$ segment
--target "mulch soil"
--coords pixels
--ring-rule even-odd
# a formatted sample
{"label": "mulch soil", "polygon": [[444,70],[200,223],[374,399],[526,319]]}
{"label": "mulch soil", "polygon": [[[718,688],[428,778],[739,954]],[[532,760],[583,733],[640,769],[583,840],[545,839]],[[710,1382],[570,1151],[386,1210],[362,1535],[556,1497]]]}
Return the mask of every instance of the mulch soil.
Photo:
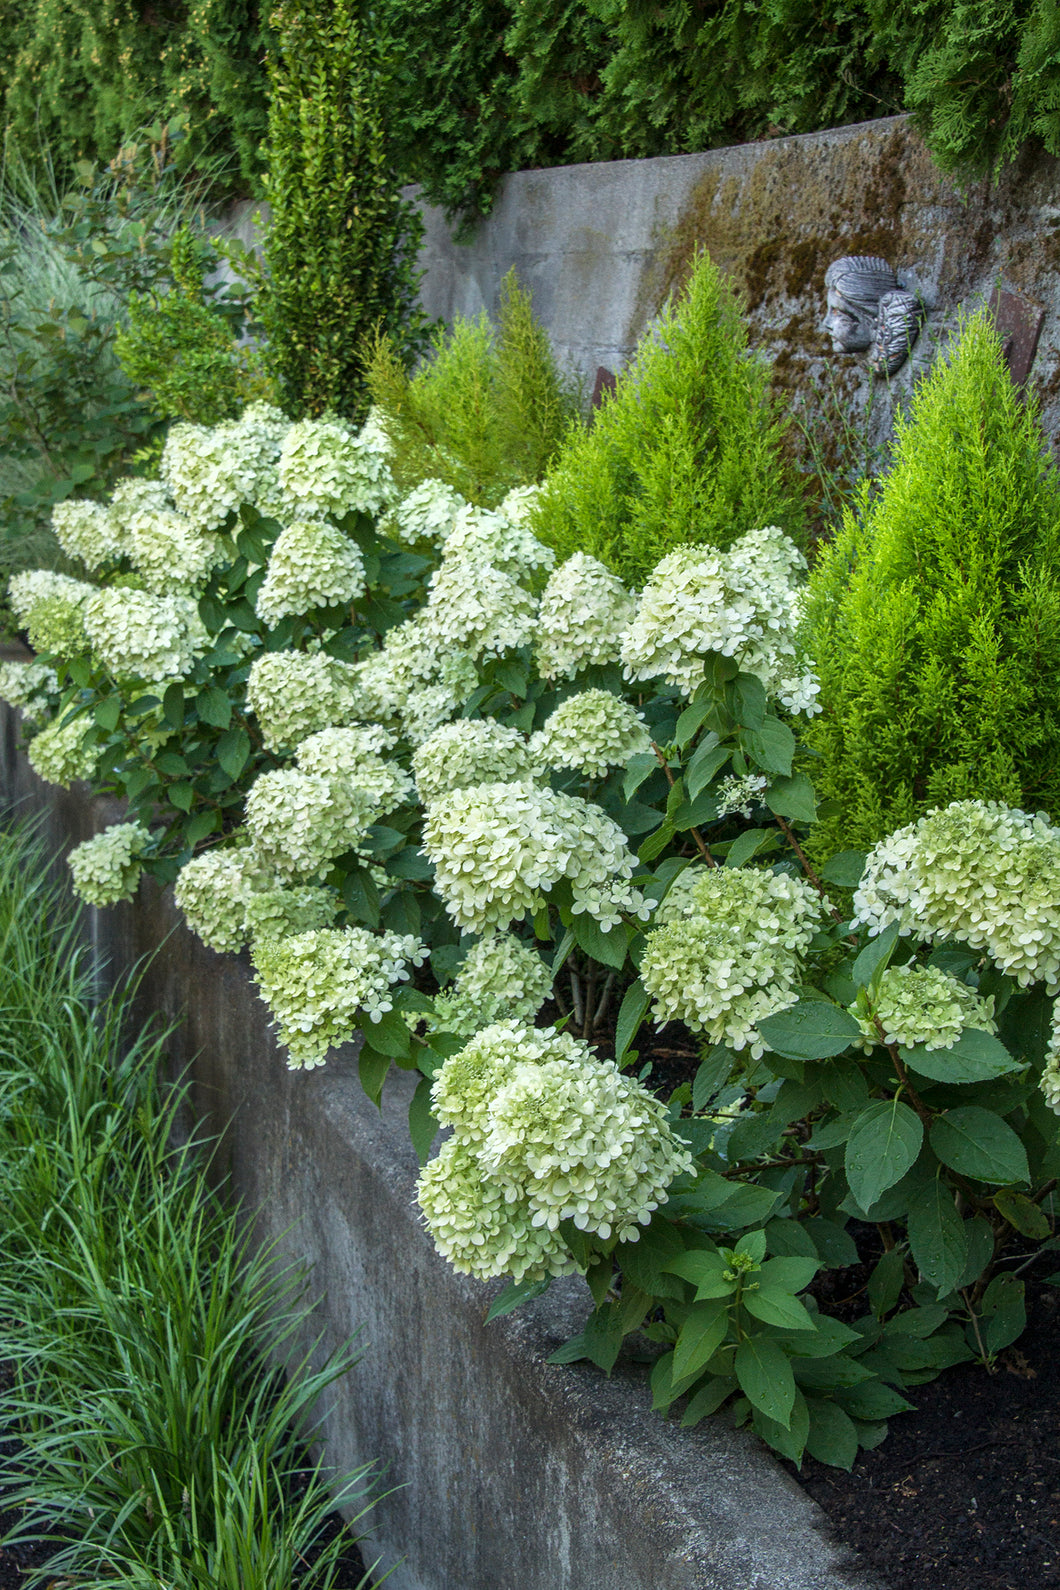
{"label": "mulch soil", "polygon": [[[40,1567],[47,1563],[49,1554],[47,1546],[21,1547],[8,1550],[0,1543],[0,1590],[20,1590],[26,1583],[26,1573],[32,1567]],[[334,1581],[335,1590],[354,1590],[360,1583],[365,1571],[365,1566],[356,1544],[351,1541],[341,1558]],[[17,1450],[17,1438],[2,1423],[3,1395],[10,1383],[10,1375],[4,1366],[0,1364],[0,1435],[7,1437],[0,1440],[0,1462]],[[17,1514],[4,1508],[3,1491],[0,1487],[0,1542],[17,1522]],[[318,1550],[322,1550],[343,1528],[340,1520],[333,1515],[321,1539]],[[298,1579],[292,1582],[291,1590],[298,1590]],[[307,1559],[306,1566],[311,1566],[312,1559]]]}

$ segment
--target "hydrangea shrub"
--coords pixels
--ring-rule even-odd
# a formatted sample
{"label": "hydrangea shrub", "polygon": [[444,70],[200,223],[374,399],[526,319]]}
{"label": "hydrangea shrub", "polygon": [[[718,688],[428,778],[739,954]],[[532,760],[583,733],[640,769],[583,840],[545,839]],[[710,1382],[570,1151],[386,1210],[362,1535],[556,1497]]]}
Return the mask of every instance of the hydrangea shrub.
{"label": "hydrangea shrub", "polygon": [[[110,503],[58,515],[85,579],[30,572],[12,582],[11,601],[41,657],[0,674],[4,697],[24,708],[36,771],[64,786],[83,777],[126,800],[129,819],[80,847],[71,860],[78,890],[97,905],[131,898],[142,872],[170,884],[190,926],[216,953],[246,952],[292,1067],[312,1067],[355,1038],[362,1086],[378,1102],[393,1066],[417,1076],[408,1123],[422,1166],[419,1206],[437,1248],[468,1275],[511,1282],[493,1308],[513,1307],[560,1274],[583,1272],[597,1305],[584,1331],[558,1353],[611,1368],[629,1332],[642,1329],[662,1349],[651,1378],[658,1408],[683,1399],[688,1424],[724,1405],[782,1453],[848,1464],[906,1404],[902,1389],[965,1357],[993,1360],[1022,1329],[1022,1282],[1005,1260],[1051,1237],[1060,1155],[1060,829],[1045,815],[974,797],[940,805],[861,852],[839,853],[818,874],[806,852],[819,812],[805,736],[818,719],[817,669],[798,636],[804,561],[785,533],[763,522],[714,545],[672,546],[633,590],[582,549],[557,562],[530,530],[541,503],[524,484],[487,512],[433,477],[396,488],[384,413],[357,430],[329,417],[297,424],[260,405],[217,428],[173,426],[158,481],[121,482]],[[868,1312],[851,1326],[826,1316],[808,1289],[819,1271],[858,1262],[849,1222],[886,1230],[886,1250],[867,1286]],[[650,1091],[653,1034],[677,1021],[702,1045],[697,1076],[664,1099]],[[453,1133],[431,1158],[440,1125]]]}

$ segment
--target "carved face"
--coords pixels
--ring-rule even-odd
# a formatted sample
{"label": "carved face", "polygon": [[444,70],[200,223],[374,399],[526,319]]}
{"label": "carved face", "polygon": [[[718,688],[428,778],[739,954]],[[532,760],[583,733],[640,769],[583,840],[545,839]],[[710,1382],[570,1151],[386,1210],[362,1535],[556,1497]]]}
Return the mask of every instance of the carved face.
{"label": "carved face", "polygon": [[835,352],[852,352],[866,350],[873,345],[878,307],[882,296],[898,287],[897,278],[885,260],[870,256],[847,256],[833,262],[826,271],[827,313],[821,327],[831,337]]}

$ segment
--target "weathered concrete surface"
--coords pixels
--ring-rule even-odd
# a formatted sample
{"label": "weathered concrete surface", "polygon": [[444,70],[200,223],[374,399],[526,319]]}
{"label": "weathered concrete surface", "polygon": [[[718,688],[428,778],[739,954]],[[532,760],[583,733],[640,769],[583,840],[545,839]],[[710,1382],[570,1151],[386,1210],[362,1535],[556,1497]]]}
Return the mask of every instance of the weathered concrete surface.
{"label": "weathered concrete surface", "polygon": [[[652,1415],[642,1374],[632,1367],[607,1380],[590,1366],[549,1367],[544,1359],[585,1317],[588,1295],[580,1280],[563,1283],[518,1315],[483,1325],[491,1289],[457,1278],[422,1233],[412,1201],[417,1168],[405,1125],[410,1078],[389,1081],[381,1114],[365,1099],[349,1052],[306,1075],[286,1070],[242,959],[214,955],[181,926],[169,896],[144,885],[136,904],[87,913],[95,952],[114,975],[161,946],[143,982],[147,1004],[182,1022],[170,1048],[174,1071],[191,1067],[194,1110],[209,1132],[224,1133],[222,1163],[265,1240],[277,1242],[281,1258],[311,1262],[324,1348],[334,1346],[363,1326],[364,1360],[335,1393],[324,1424],[328,1456],[340,1471],[377,1458],[396,1487],[373,1516],[368,1547],[398,1567],[387,1585],[407,1590],[873,1590],[824,1532],[824,1515],[751,1437],[712,1421],[689,1433]],[[15,714],[5,707],[0,720],[0,810],[41,813],[51,843],[67,847],[116,817],[114,806],[41,785],[17,750]]]}
{"label": "weathered concrete surface", "polygon": [[[956,310],[981,303],[999,281],[1048,312],[1034,368],[1050,435],[1060,430],[1060,160],[1043,156],[1017,160],[994,187],[982,182],[963,193],[936,171],[924,145],[902,116],[806,135],[688,155],[517,172],[504,179],[493,210],[466,244],[456,244],[440,210],[427,207],[422,298],[430,314],[445,318],[497,311],[500,281],[511,266],[533,293],[535,307],[562,358],[592,384],[597,367],[620,368],[672,289],[684,280],[695,247],[704,245],[740,291],[748,307],[752,342],[773,362],[775,386],[816,432],[826,464],[841,473],[888,434],[893,410],[956,321]],[[871,381],[863,355],[833,355],[820,326],[824,308],[824,272],[834,257],[856,253],[880,255],[920,286],[934,307],[911,362],[887,384]]]}

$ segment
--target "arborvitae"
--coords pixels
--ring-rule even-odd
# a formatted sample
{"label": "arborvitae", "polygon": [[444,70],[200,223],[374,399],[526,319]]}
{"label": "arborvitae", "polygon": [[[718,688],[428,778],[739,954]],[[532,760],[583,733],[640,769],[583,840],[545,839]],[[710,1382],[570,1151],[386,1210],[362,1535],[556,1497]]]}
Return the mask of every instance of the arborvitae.
{"label": "arborvitae", "polygon": [[631,584],[643,583],[661,557],[679,543],[704,543],[724,547],[751,529],[775,523],[798,535],[803,511],[781,455],[782,425],[768,396],[768,367],[748,354],[745,325],[727,283],[704,252],[699,254],[683,296],[668,305],[642,342],[629,369],[619,375],[614,395],[605,399],[588,431],[574,427],[533,511],[534,530],[564,558],[578,551],[591,553]]}
{"label": "arborvitae", "polygon": [[484,314],[475,320],[457,319],[451,330],[437,334],[431,355],[411,378],[406,376],[389,337],[377,339],[366,374],[372,401],[386,411],[394,452],[392,466],[398,485],[408,490],[429,476],[445,480],[472,501],[491,507],[512,487],[537,482],[556,453],[577,409],[575,386],[560,371],[546,333],[533,316],[530,294],[519,287],[513,270],[502,282],[498,324],[494,330]]}
{"label": "arborvitae", "polygon": [[336,0],[326,7],[304,6],[288,0],[273,14],[280,45],[269,61],[270,87],[266,193],[272,209],[264,249],[269,278],[258,308],[268,340],[267,357],[287,413],[316,415],[328,409],[355,418],[365,412],[364,343],[373,328],[383,327],[402,345],[406,342],[416,281],[410,267],[419,230],[410,206],[401,200],[389,158],[382,113],[385,86],[384,62],[362,26],[357,0]]}
{"label": "arborvitae", "polygon": [[969,322],[949,362],[940,359],[896,433],[894,466],[874,501],[864,493],[812,574],[807,611],[807,642],[819,665],[822,711],[806,733],[809,746],[823,758],[813,773],[819,795],[836,803],[817,831],[818,852],[864,847],[931,808],[959,798],[978,797],[1060,815],[1060,476],[1046,454],[1035,408],[1013,389],[992,324],[983,313]]}

